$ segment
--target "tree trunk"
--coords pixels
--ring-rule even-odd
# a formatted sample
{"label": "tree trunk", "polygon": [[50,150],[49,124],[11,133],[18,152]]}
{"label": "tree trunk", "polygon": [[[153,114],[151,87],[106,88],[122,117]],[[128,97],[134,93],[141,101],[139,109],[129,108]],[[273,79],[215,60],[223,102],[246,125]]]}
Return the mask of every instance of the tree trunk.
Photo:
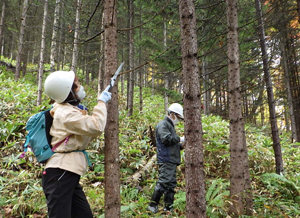
{"label": "tree trunk", "polygon": [[[57,57],[56,64],[57,65],[56,70],[60,70],[61,68],[61,64],[63,69],[63,64],[61,63],[62,61],[62,45],[64,32],[65,31],[61,31],[59,35],[59,39],[57,49],[58,49],[57,53]],[[59,23],[60,29],[62,30],[63,28],[63,20],[61,19]],[[63,14],[63,10],[60,10],[60,18],[62,18],[64,13]],[[61,8],[63,7],[63,3],[62,2]]]}
{"label": "tree trunk", "polygon": [[[294,107],[292,99],[292,93],[290,83],[290,77],[289,72],[290,72],[288,67],[286,51],[284,44],[285,43],[281,43],[282,59],[282,63],[284,71],[286,88],[287,94],[287,100],[288,104],[289,112],[291,123],[292,138],[291,142],[297,142],[299,141],[297,137],[296,128],[296,124],[294,112]],[[287,120],[286,122],[288,123]]]}
{"label": "tree trunk", "polygon": [[19,37],[18,52],[16,59],[16,67],[15,76],[15,80],[17,80],[20,78],[21,62],[22,55],[23,51],[24,41],[24,37],[26,24],[26,20],[28,7],[28,0],[24,0],[23,5],[21,19],[20,33]]}
{"label": "tree trunk", "polygon": [[72,56],[72,61],[71,70],[75,72],[76,73],[77,64],[78,60],[78,48],[79,36],[80,20],[81,2],[81,0],[77,0],[76,13],[76,17],[74,39],[73,49]]}
{"label": "tree trunk", "polygon": [[[101,34],[100,39],[100,51],[99,62],[98,79],[98,92],[100,95],[102,89],[103,91],[104,89],[104,60],[103,56],[104,50],[104,34]],[[102,13],[101,25],[101,29],[103,29],[104,23],[104,16]]]}
{"label": "tree trunk", "polygon": [[0,55],[0,61],[1,59],[1,55],[3,55],[3,45],[4,40],[2,39],[3,33],[4,20],[5,16],[6,0],[1,1],[3,2],[2,5],[2,9],[0,21],[0,52],[1,50]]}
{"label": "tree trunk", "polygon": [[[164,95],[164,105],[165,111],[167,111],[169,103],[168,98],[169,81],[169,76],[166,72],[164,78],[164,86],[165,90]],[[164,20],[163,37],[164,35],[164,50],[168,49],[167,48],[167,21]]]}
{"label": "tree trunk", "polygon": [[46,25],[48,9],[48,0],[45,0],[44,5],[44,11],[42,29],[41,44],[40,53],[40,57],[38,75],[39,73],[38,82],[38,90],[37,105],[40,105],[42,100],[43,79],[43,75],[44,57],[45,46],[46,30]]}
{"label": "tree trunk", "polygon": [[203,85],[203,93],[204,91],[203,98],[203,113],[207,115],[210,114],[210,110],[211,96],[211,89],[209,87],[209,76],[206,72],[205,65],[206,63],[203,57],[202,62],[202,67]]}
{"label": "tree trunk", "polygon": [[[128,0],[128,17],[129,15],[128,19],[129,25],[128,25],[130,29],[128,32],[128,40],[129,52],[128,56],[129,60],[129,64],[128,68],[131,69],[132,69],[134,68],[133,63],[134,63],[133,44],[134,38],[132,26],[133,26],[133,14],[134,11],[133,6],[133,0]],[[133,112],[133,106],[134,86],[134,71],[133,71],[129,73],[128,78],[128,83],[127,88],[128,86],[127,93],[127,108],[128,112],[127,116],[129,117],[132,116]]]}
{"label": "tree trunk", "polygon": [[271,128],[272,132],[273,147],[275,155],[276,171],[277,175],[283,173],[283,161],[282,157],[280,141],[278,128],[275,107],[275,103],[272,84],[270,72],[268,62],[268,57],[265,40],[265,36],[264,25],[262,17],[261,5],[260,0],[255,0],[256,6],[256,11],[258,20],[259,32],[260,41],[262,54],[264,73],[265,80],[267,89],[268,100],[270,119]]}
{"label": "tree trunk", "polygon": [[[112,98],[107,105],[108,109],[107,125],[105,131],[105,201],[105,218],[116,218],[121,217],[120,208],[121,204],[120,199],[120,194],[119,153],[119,132],[118,91],[118,87],[119,86],[115,85],[112,90]],[[118,56],[117,55],[117,16],[116,18],[117,10],[116,5],[117,5],[115,0],[105,0],[103,5],[104,7],[104,54],[105,79],[108,86],[109,81],[116,70],[118,66],[117,65]]]}
{"label": "tree trunk", "polygon": [[[141,114],[143,111],[143,92],[142,94],[143,88],[143,70],[141,67],[138,72],[139,72],[139,110]],[[139,67],[142,63],[142,49],[140,45],[139,50]],[[142,28],[139,28],[139,39],[141,42],[142,38]],[[142,18],[140,15],[140,23],[142,23]]]}
{"label": "tree trunk", "polygon": [[155,84],[155,80],[154,76],[155,78],[154,66],[154,62],[151,62],[151,79],[152,77],[151,84],[151,94],[154,95],[154,89]]}
{"label": "tree trunk", "polygon": [[203,145],[202,132],[201,109],[201,99],[199,79],[199,70],[197,52],[198,51],[197,44],[197,32],[196,21],[195,6],[192,0],[180,0],[179,3],[180,27],[181,43],[182,63],[183,85],[184,118],[185,117],[184,133],[186,138],[185,153],[185,164],[186,168],[185,172],[186,186],[186,216],[189,218],[195,217],[196,218],[202,218],[206,217],[205,183],[204,182],[204,168]]}
{"label": "tree trunk", "polygon": [[248,165],[248,157],[245,134],[244,120],[242,114],[242,103],[240,73],[239,58],[238,35],[238,31],[237,0],[226,0],[227,10],[227,19],[228,31],[227,35],[228,45],[228,86],[229,108],[230,130],[230,195],[232,202],[229,213],[236,217],[244,214],[245,206],[247,212],[252,211],[251,205],[248,202],[252,202],[251,196],[251,191],[247,190],[248,186],[247,182],[250,177]]}
{"label": "tree trunk", "polygon": [[50,59],[50,72],[54,72],[55,70],[55,58],[57,54],[56,49],[57,51],[57,37],[59,21],[60,8],[60,4],[61,4],[60,0],[56,0],[54,15],[53,27],[52,34],[51,46]]}

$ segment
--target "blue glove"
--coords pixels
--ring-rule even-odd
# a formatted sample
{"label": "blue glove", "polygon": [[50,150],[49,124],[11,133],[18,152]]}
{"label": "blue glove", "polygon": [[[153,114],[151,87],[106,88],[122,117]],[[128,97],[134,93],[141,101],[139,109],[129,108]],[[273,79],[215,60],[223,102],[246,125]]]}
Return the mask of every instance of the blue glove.
{"label": "blue glove", "polygon": [[111,99],[111,93],[106,91],[103,91],[99,97],[98,98],[98,102],[100,100],[106,103]]}

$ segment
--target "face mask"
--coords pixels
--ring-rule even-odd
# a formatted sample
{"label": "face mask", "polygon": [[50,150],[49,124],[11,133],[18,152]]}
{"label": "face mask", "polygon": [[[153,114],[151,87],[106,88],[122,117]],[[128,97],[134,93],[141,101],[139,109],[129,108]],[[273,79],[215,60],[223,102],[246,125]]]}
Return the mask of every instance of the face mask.
{"label": "face mask", "polygon": [[179,122],[179,120],[175,114],[174,117],[175,115],[175,119],[172,119],[174,125],[178,124]]}
{"label": "face mask", "polygon": [[84,87],[82,86],[81,85],[80,89],[76,94],[79,100],[82,100],[86,95],[85,90],[84,92]]}

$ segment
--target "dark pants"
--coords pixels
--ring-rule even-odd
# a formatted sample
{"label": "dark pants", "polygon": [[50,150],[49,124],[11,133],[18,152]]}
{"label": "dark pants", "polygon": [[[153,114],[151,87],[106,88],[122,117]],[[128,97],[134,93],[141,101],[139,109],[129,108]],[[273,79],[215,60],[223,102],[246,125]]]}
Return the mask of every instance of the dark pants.
{"label": "dark pants", "polygon": [[177,165],[178,164],[168,163],[159,163],[159,177],[157,182],[157,186],[160,186],[160,190],[161,188],[163,192],[171,192],[175,193],[175,189],[177,185],[176,173]]}
{"label": "dark pants", "polygon": [[47,200],[48,212],[49,218],[93,218],[92,212],[88,202],[80,184],[79,185],[80,175],[67,171],[57,168],[46,168],[46,174],[43,175],[42,182],[43,189]]}

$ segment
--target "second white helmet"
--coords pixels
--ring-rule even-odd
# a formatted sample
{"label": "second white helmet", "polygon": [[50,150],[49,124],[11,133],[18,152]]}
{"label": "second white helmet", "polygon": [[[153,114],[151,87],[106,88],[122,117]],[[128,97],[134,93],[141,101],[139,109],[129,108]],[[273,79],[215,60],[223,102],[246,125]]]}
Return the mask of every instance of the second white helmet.
{"label": "second white helmet", "polygon": [[174,103],[170,105],[168,109],[169,112],[173,112],[179,115],[181,115],[179,116],[183,119],[184,118],[183,111],[183,107],[178,103]]}
{"label": "second white helmet", "polygon": [[56,101],[58,103],[62,103],[68,96],[71,90],[75,77],[75,73],[72,71],[55,71],[48,76],[45,81],[44,86],[46,94],[52,99]]}

